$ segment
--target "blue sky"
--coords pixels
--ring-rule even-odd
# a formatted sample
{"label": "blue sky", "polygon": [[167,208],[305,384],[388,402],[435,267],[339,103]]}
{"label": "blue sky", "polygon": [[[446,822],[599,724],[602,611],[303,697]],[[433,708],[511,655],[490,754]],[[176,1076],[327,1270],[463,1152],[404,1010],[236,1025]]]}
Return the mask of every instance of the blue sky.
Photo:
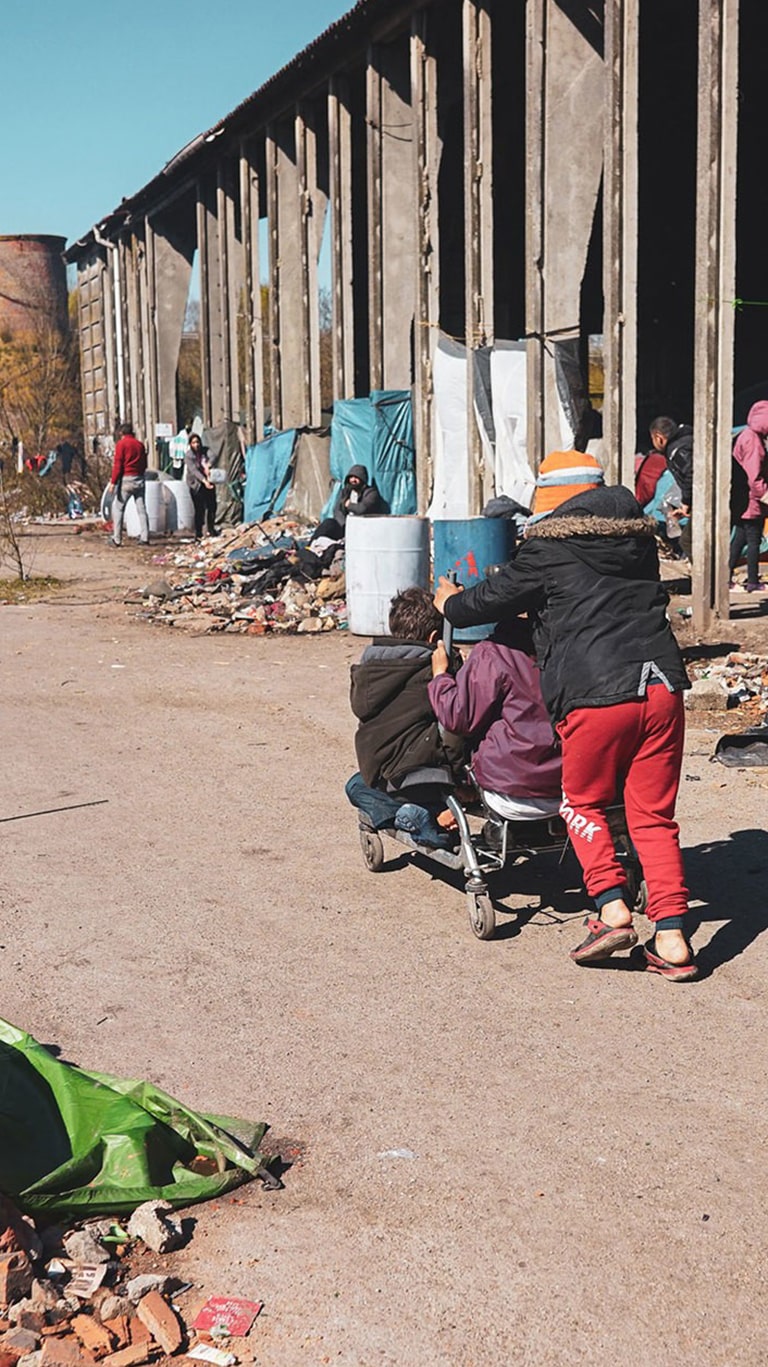
{"label": "blue sky", "polygon": [[187,141],[219,120],[347,10],[354,0],[220,0],[216,3],[193,0],[80,0],[76,6],[52,0],[0,0],[3,116],[0,131],[0,234],[51,233],[74,240],[152,177]]}

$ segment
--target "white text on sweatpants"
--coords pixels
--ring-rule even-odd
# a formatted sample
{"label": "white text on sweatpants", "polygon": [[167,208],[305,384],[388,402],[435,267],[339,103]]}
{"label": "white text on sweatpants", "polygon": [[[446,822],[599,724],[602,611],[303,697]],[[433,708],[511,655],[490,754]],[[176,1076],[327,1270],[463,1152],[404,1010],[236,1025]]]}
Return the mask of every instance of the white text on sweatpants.
{"label": "white text on sweatpants", "polygon": [[569,829],[571,835],[592,842],[594,838],[603,828],[596,822],[577,812],[564,793],[559,812]]}

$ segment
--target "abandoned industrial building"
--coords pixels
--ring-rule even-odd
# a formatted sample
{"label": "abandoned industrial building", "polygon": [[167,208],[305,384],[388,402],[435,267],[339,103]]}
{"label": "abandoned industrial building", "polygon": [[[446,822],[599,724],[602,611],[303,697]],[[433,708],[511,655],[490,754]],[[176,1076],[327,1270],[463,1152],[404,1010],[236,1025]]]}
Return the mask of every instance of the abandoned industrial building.
{"label": "abandoned industrial building", "polygon": [[[398,389],[412,392],[419,510],[476,515],[492,492],[511,492],[548,450],[588,441],[611,477],[633,485],[634,456],[654,414],[668,412],[695,425],[693,597],[697,625],[728,614],[728,513],[734,395],[755,392],[768,377],[763,153],[768,117],[761,57],[768,41],[766,5],[728,0],[502,0],[362,0],[230,114],[198,137],[68,250],[77,267],[86,437],[98,440],[127,415],[144,435],[186,419],[177,409],[177,366],[191,279],[199,263],[203,419],[209,425],[234,419],[258,442],[268,419],[275,430],[322,425],[320,295],[328,277],[333,400]],[[602,338],[603,398],[589,397],[586,366],[591,338]]]}

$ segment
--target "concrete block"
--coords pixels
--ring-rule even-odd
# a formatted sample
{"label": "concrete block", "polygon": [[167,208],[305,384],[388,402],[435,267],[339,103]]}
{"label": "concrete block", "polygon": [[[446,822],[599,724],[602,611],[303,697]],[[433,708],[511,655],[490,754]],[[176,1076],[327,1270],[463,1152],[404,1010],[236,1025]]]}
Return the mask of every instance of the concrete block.
{"label": "concrete block", "polygon": [[718,679],[712,678],[703,678],[694,680],[691,688],[685,695],[686,707],[692,712],[707,711],[726,711],[728,707],[728,699],[727,695]]}
{"label": "concrete block", "polygon": [[182,1246],[185,1240],[180,1222],[173,1218],[173,1207],[167,1202],[158,1200],[144,1203],[135,1210],[128,1223],[127,1229],[132,1238],[139,1239],[156,1253],[166,1253]]}
{"label": "concrete block", "polygon": [[170,1280],[167,1275],[150,1273],[139,1275],[128,1282],[125,1288],[126,1295],[133,1305],[137,1305],[144,1295],[153,1290],[160,1292],[166,1291]]}
{"label": "concrete block", "polygon": [[0,1348],[7,1352],[16,1353],[19,1357],[27,1353],[35,1351],[39,1347],[40,1335],[31,1330],[20,1328],[10,1329],[4,1336]]}

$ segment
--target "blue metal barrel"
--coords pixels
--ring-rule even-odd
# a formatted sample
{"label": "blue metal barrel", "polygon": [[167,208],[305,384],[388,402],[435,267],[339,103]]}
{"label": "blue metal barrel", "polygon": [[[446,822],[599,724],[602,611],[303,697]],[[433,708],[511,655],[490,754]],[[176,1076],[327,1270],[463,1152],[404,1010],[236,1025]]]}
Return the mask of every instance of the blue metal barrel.
{"label": "blue metal barrel", "polygon": [[[507,518],[488,518],[480,516],[466,519],[442,519],[433,521],[433,571],[435,588],[440,577],[453,568],[457,573],[458,582],[467,589],[484,579],[486,568],[508,561],[515,539],[515,523]],[[493,630],[493,623],[455,631],[456,641],[476,641],[486,638]]]}

